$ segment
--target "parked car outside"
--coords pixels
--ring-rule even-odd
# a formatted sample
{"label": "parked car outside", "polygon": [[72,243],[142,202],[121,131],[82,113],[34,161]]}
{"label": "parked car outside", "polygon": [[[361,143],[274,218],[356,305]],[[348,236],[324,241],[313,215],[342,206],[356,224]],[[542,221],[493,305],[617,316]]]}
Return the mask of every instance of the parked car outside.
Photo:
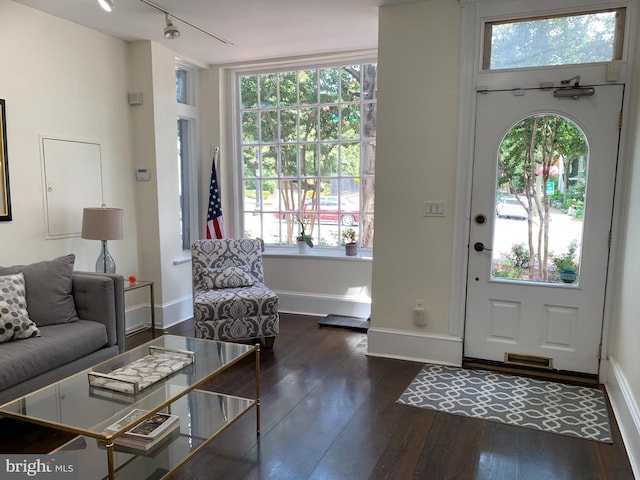
{"label": "parked car outside", "polygon": [[498,218],[516,218],[524,220],[528,218],[527,210],[525,208],[515,197],[504,197],[498,204],[496,208],[496,214]]}
{"label": "parked car outside", "polygon": [[[359,223],[359,207],[356,202],[346,197],[342,197],[338,202],[338,196],[320,196],[319,201],[318,212],[317,216],[321,222],[339,222],[346,226],[350,226]],[[304,211],[306,215],[312,215],[315,220],[316,216],[312,200],[308,200],[304,205]]]}

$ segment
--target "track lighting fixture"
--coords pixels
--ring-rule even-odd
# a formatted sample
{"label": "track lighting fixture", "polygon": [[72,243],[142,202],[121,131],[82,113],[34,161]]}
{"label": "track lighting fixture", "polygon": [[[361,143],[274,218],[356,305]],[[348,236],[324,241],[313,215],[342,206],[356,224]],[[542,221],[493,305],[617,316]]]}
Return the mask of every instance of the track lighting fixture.
{"label": "track lighting fixture", "polygon": [[110,12],[113,10],[114,6],[114,0],[98,0],[99,5],[100,5],[105,11]]}
{"label": "track lighting fixture", "polygon": [[164,37],[167,39],[178,39],[180,36],[180,32],[176,26],[175,27],[168,13],[166,13],[166,26],[164,29]]}
{"label": "track lighting fixture", "polygon": [[164,30],[164,36],[168,39],[175,39],[179,38],[180,34],[179,30],[173,24],[170,18],[171,17],[205,34],[226,45],[234,45],[233,43],[208,31],[203,29],[184,18],[179,17],[174,14],[169,14],[169,12],[162,7],[149,0],[138,0],[141,2],[165,14],[166,18],[166,27]]}

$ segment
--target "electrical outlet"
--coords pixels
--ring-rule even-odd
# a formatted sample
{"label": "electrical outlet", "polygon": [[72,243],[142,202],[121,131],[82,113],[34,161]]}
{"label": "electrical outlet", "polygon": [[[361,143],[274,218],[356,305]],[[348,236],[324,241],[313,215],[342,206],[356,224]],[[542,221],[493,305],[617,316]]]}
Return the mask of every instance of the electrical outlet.
{"label": "electrical outlet", "polygon": [[413,310],[413,323],[417,326],[426,326],[426,312],[424,306],[424,300],[416,299],[415,306]]}

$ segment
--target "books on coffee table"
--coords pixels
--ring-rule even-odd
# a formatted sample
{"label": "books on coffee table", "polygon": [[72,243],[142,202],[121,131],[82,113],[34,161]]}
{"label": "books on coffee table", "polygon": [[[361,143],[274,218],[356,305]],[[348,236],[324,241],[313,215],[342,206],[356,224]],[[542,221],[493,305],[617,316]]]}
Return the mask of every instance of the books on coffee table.
{"label": "books on coffee table", "polygon": [[[116,447],[126,447],[137,451],[148,452],[168,437],[173,436],[174,432],[179,432],[179,417],[175,415],[159,412],[150,417],[113,440]],[[134,409],[125,416],[106,428],[107,432],[116,432],[148,412],[140,409]],[[101,446],[105,446],[103,441]]]}

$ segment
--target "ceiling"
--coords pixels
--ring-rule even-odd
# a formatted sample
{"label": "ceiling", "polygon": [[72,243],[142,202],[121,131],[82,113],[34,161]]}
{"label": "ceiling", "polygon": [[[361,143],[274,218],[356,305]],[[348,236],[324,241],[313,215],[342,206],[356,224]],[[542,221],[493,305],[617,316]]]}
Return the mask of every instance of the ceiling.
{"label": "ceiling", "polygon": [[[127,41],[150,40],[163,45],[176,52],[178,56],[208,64],[223,64],[293,56],[376,48],[378,31],[378,6],[407,3],[409,0],[114,0],[115,6],[111,13],[104,12],[96,0],[13,0],[16,2]],[[172,20],[182,34],[177,40],[164,39],[165,16],[161,10],[165,11],[233,44],[227,45],[177,19]],[[149,2],[155,4],[159,9],[152,7]]]}

